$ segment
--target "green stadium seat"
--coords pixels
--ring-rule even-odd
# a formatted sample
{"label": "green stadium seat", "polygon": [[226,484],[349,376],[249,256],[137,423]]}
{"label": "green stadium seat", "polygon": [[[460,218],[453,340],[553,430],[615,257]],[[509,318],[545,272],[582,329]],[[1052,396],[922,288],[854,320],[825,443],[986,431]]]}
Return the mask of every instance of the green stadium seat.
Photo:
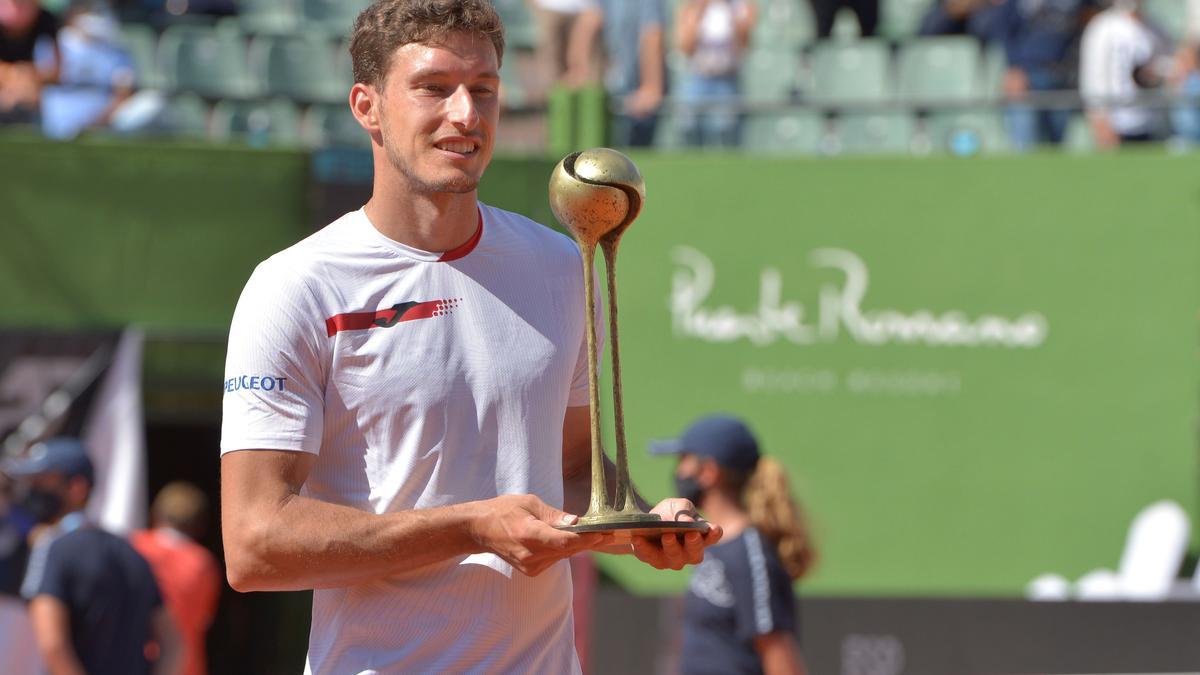
{"label": "green stadium seat", "polygon": [[305,123],[304,137],[309,145],[317,147],[360,148],[369,148],[371,141],[366,131],[360,126],[347,105],[314,105],[309,109]]}
{"label": "green stadium seat", "polygon": [[926,127],[931,145],[935,151],[971,154],[978,152],[988,154],[1003,153],[1011,150],[1002,113],[995,109],[974,110],[948,111],[931,114],[927,121]]}
{"label": "green stadium seat", "polygon": [[256,147],[277,146],[296,146],[301,145],[300,116],[295,104],[286,100],[257,101],[253,102],[230,100],[222,100],[216,106],[213,113],[212,137],[219,140],[244,142]]}
{"label": "green stadium seat", "polygon": [[825,125],[823,115],[809,110],[794,110],[783,112],[750,113],[743,122],[742,147],[749,151],[770,154],[815,154],[821,151]]}
{"label": "green stadium seat", "polygon": [[178,90],[189,91],[212,97],[241,98],[256,95],[258,88],[249,70],[246,44],[240,36],[229,31],[190,25],[173,25],[165,30],[159,41],[160,62],[170,86]]}
{"label": "green stadium seat", "polygon": [[536,23],[527,5],[526,0],[493,0],[493,4],[504,23],[506,45],[511,48],[533,49],[538,40]]}
{"label": "green stadium seat", "polygon": [[238,0],[238,15],[234,20],[239,22],[243,31],[252,34],[287,34],[296,31],[300,25],[301,17],[296,0]]}
{"label": "green stadium seat", "polygon": [[359,14],[371,4],[371,0],[299,0],[301,4],[302,15],[305,22],[313,28],[324,31],[332,35],[349,36],[353,30],[353,25]]}
{"label": "green stadium seat", "polygon": [[856,42],[824,41],[815,46],[812,56],[812,79],[810,95],[813,101],[829,105],[879,102],[891,98],[890,53],[887,44],[878,39],[865,39]]}
{"label": "green stadium seat", "polygon": [[751,48],[773,48],[797,50],[806,46],[814,40],[816,33],[815,22],[810,5],[807,1],[799,2],[795,0],[763,0],[759,3],[757,20],[750,41]]}
{"label": "green stadium seat", "polygon": [[1074,114],[1071,119],[1066,130],[1063,141],[1063,147],[1066,152],[1077,154],[1087,154],[1095,152],[1098,147],[1090,125],[1083,114]]}
{"label": "green stadium seat", "polygon": [[121,40],[123,45],[128,51],[133,61],[137,74],[137,87],[145,89],[161,89],[165,83],[156,55],[158,37],[155,31],[148,24],[131,24],[121,25]]}
{"label": "green stadium seat", "polygon": [[249,56],[252,69],[259,82],[264,83],[267,95],[291,98],[309,102],[337,102],[345,100],[353,83],[352,73],[345,69],[349,61],[336,59],[335,43],[322,35],[310,33],[284,36],[260,36],[252,42]]}
{"label": "green stadium seat", "polygon": [[1144,11],[1154,25],[1156,27],[1166,32],[1173,42],[1178,42],[1183,39],[1186,27],[1187,9],[1187,0],[1144,0]]}
{"label": "green stadium seat", "polygon": [[202,98],[194,94],[186,93],[172,97],[168,102],[163,117],[163,125],[166,131],[177,136],[191,138],[204,138],[208,137],[209,117],[209,108]]}
{"label": "green stadium seat", "polygon": [[779,102],[788,100],[791,96],[796,82],[800,62],[797,53],[786,49],[764,47],[750,50],[746,53],[741,68],[741,85],[743,98],[750,102]]}
{"label": "green stadium seat", "polygon": [[916,124],[912,114],[905,112],[879,112],[877,113],[847,113],[841,116],[837,125],[838,148],[845,154],[898,154],[911,152],[916,131]]}
{"label": "green stadium seat", "polygon": [[879,33],[884,37],[894,40],[902,41],[917,35],[923,17],[930,7],[933,0],[881,0],[880,13]]}
{"label": "green stadium seat", "polygon": [[980,47],[974,38],[963,36],[919,38],[902,46],[898,59],[898,92],[901,99],[913,103],[961,102],[971,100],[978,95],[980,71]]}

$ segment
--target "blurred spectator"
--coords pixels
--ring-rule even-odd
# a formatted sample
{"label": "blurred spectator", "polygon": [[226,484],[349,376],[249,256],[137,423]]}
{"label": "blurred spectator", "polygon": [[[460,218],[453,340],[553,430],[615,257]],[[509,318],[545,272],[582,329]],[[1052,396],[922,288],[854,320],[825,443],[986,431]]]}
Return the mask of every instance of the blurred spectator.
{"label": "blurred spectator", "polygon": [[665,88],[665,64],[664,41],[665,11],[663,0],[588,0],[588,5],[576,23],[568,48],[569,67],[568,82],[574,86],[588,82],[597,35],[603,34],[606,65],[604,80],[606,89],[616,106],[612,143],[618,146],[648,146],[652,144]]}
{"label": "blurred spectator", "polygon": [[1186,99],[1172,111],[1172,120],[1175,134],[1186,142],[1195,143],[1200,142],[1200,0],[1188,0],[1184,39],[1177,52],[1175,68],[1171,78],[1171,84],[1177,93]]}
{"label": "blurred spectator", "polygon": [[1162,128],[1157,111],[1136,102],[1142,88],[1160,86],[1164,80],[1167,53],[1165,40],[1146,24],[1142,16],[1142,0],[1115,0],[1112,6],[1091,20],[1083,34],[1080,59],[1080,92],[1083,99],[1089,125],[1099,148],[1113,148],[1123,143],[1161,140]]}
{"label": "blurred spectator", "polygon": [[936,0],[923,18],[918,33],[925,36],[948,35],[970,35],[985,44],[1000,39],[999,30],[1000,20],[1005,0]]}
{"label": "blurred spectator", "polygon": [[823,39],[831,36],[837,13],[844,7],[849,9],[856,15],[860,28],[860,36],[865,37],[875,36],[879,14],[879,0],[810,0],[816,20],[817,37]]}
{"label": "blurred spectator", "polygon": [[184,652],[184,675],[202,675],[207,672],[205,637],[215,615],[221,586],[221,574],[214,556],[196,541],[203,537],[208,524],[208,498],[195,486],[182,482],[173,482],[164,487],[157,495],[151,507],[151,529],[138,532],[131,537],[132,546],[149,562],[164,598],[165,603],[183,638]]}
{"label": "blurred spectator", "polygon": [[739,674],[766,673],[800,675],[806,670],[795,635],[797,623],[792,582],[802,577],[811,567],[817,554],[801,511],[791,492],[785,471],[773,458],[761,456],[756,438],[741,420],[726,416],[709,416],[696,421],[677,439],[655,442],[650,453],[678,455],[679,459],[675,473],[676,495],[692,500],[709,520],[724,528],[723,540],[707,550],[704,561],[693,572],[685,598],[681,670],[686,675],[706,673]]}
{"label": "blurred spectator", "polygon": [[[0,0],[0,124],[30,124],[36,122],[42,85],[57,81],[59,58],[57,36],[60,26],[58,19],[51,13],[41,8],[36,0]],[[47,70],[39,71],[35,65],[35,49],[41,40],[51,41],[55,55],[53,66]]]}
{"label": "blurred spectator", "polygon": [[1022,151],[1042,142],[1061,143],[1071,112],[1063,106],[1031,105],[1022,102],[1030,92],[1049,92],[1075,89],[1077,71],[1076,50],[1083,27],[1095,8],[1096,0],[1006,0],[1001,12],[999,29],[1004,40],[1008,66],[1004,79],[1004,93],[1011,103],[1007,113],[1010,134],[1014,147]]}
{"label": "blurred spectator", "polygon": [[687,68],[680,89],[680,102],[686,106],[680,114],[680,123],[686,144],[694,146],[736,147],[739,139],[738,79],[742,53],[747,48],[756,16],[756,6],[749,0],[687,0],[679,9],[676,31],[678,47],[687,58]]}
{"label": "blurred spectator", "polygon": [[24,602],[18,595],[28,556],[27,536],[32,525],[29,519],[11,506],[11,483],[6,475],[0,474],[0,673],[35,673],[41,670]]}
{"label": "blurred spectator", "polygon": [[94,470],[81,442],[71,438],[54,438],[33,446],[25,459],[6,464],[5,472],[19,481],[17,504],[38,522],[21,594],[29,601],[29,617],[42,659],[51,673],[87,673],[91,675],[135,675],[151,672],[146,653],[147,642],[154,637],[163,648],[155,671],[177,673],[180,653],[177,632],[165,611],[149,565],[125,540],[87,523],[83,512],[91,492]]}
{"label": "blurred spectator", "polygon": [[588,5],[588,0],[528,0],[532,7],[537,25],[538,35],[536,54],[543,81],[547,87],[563,80],[568,70],[568,47],[570,36],[576,22]]}
{"label": "blurred spectator", "polygon": [[61,61],[59,84],[44,88],[42,99],[42,125],[44,133],[51,138],[70,139],[91,128],[112,128],[119,131],[132,131],[149,125],[165,105],[160,94],[146,91],[135,98],[136,73],[132,58],[121,43],[119,24],[104,2],[77,2],[68,10],[65,25],[59,34]]}

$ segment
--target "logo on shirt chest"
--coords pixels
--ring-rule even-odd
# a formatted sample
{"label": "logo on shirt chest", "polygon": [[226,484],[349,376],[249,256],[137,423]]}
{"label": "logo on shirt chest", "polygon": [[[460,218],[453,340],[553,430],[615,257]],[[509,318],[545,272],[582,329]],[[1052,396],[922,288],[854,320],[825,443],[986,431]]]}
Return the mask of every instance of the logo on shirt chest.
{"label": "logo on shirt chest", "polygon": [[338,314],[326,319],[327,334],[330,338],[342,331],[367,330],[373,328],[390,328],[399,323],[422,319],[428,319],[448,315],[456,309],[461,299],[456,298],[421,302],[409,301],[396,304],[389,308],[372,311],[355,312]]}

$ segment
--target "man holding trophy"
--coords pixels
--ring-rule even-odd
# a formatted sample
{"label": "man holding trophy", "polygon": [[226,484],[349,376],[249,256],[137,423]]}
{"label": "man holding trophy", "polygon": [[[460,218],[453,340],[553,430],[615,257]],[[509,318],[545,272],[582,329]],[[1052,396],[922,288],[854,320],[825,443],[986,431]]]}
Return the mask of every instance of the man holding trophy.
{"label": "man holding trophy", "polygon": [[348,97],[353,113],[373,141],[374,193],[367,205],[260,264],[247,284],[234,315],[227,356],[222,441],[222,520],[229,582],[241,591],[315,589],[307,673],[488,672],[580,672],[573,647],[568,557],[583,550],[629,551],[653,567],[678,569],[697,562],[722,533],[701,520],[687,499],[667,499],[646,514],[628,479],[620,409],[615,307],[610,304],[618,465],[614,467],[599,449],[595,364],[598,345],[589,260],[596,243],[610,256],[609,289],[617,240],[640,210],[643,191],[635,166],[613,151],[591,151],[565,159],[552,181],[551,205],[583,247],[589,272],[582,273],[580,251],[570,240],[525,218],[477,202],[476,187],[491,157],[498,117],[499,64],[504,46],[501,22],[487,0],[379,0],[358,17],[350,46],[356,82]]}

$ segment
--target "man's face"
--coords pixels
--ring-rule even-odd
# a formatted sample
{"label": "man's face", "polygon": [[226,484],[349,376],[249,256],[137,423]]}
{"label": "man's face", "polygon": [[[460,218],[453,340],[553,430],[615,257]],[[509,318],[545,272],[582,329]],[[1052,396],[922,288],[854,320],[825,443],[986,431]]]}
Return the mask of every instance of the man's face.
{"label": "man's face", "polygon": [[378,112],[383,147],[392,166],[419,192],[469,193],[475,190],[491,158],[499,113],[498,94],[499,81],[497,53],[487,38],[454,31],[436,44],[405,44],[394,53],[384,88],[379,91]]}

